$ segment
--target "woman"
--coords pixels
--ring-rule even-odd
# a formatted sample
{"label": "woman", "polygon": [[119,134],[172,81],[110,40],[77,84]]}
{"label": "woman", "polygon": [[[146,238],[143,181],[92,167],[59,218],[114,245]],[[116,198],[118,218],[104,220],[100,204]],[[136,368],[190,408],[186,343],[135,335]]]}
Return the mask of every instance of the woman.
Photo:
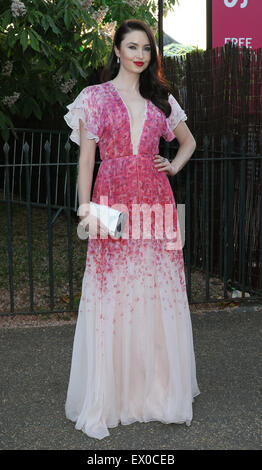
{"label": "woman", "polygon": [[[72,104],[66,107],[70,110],[65,116],[66,121],[73,130],[70,136],[72,140],[80,145],[79,174],[79,207],[86,207],[90,201],[96,146],[98,142],[101,161],[91,201],[127,211],[129,218],[122,238],[116,239],[107,235],[102,224],[97,234],[89,218],[90,234],[77,323],[75,332],[70,377],[66,402],[66,416],[76,423],[75,427],[91,437],[101,439],[110,434],[108,428],[135,422],[160,421],[164,423],[192,423],[192,398],[200,393],[197,385],[190,314],[186,290],[183,256],[175,201],[167,175],[177,174],[193,154],[196,143],[185,122],[186,115],[170,92],[168,84],[162,73],[154,36],[149,26],[140,20],[126,20],[116,30],[109,67],[103,71],[102,83],[84,88]],[[172,163],[157,154],[161,135],[167,142],[177,137],[180,145],[178,152]],[[155,218],[147,212],[148,208],[155,210]],[[161,222],[166,230],[160,230]]]}

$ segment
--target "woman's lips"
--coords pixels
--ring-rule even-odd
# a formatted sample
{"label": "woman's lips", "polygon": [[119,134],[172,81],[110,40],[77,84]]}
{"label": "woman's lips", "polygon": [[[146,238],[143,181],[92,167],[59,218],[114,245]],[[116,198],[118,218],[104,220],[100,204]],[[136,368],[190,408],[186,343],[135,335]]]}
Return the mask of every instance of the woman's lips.
{"label": "woman's lips", "polygon": [[135,65],[139,66],[143,66],[144,64],[144,62],[134,62]]}

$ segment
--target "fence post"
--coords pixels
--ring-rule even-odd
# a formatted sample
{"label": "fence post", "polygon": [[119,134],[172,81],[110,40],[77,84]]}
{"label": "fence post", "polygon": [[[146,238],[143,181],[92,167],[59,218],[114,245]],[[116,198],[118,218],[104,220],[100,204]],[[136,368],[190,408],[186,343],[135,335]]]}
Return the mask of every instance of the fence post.
{"label": "fence post", "polygon": [[[260,190],[260,237],[259,244],[260,248],[259,253],[259,268],[260,266],[259,273],[259,287],[261,294],[262,292],[262,195]],[[259,147],[260,165],[260,188],[262,188],[262,131],[260,132],[259,143]]]}
{"label": "fence post", "polygon": [[229,233],[229,205],[228,182],[228,137],[225,135],[223,135],[222,140],[223,149],[224,153],[223,180],[224,184],[223,189],[224,189],[223,200],[223,210],[224,218],[223,216],[224,230],[224,276],[223,274],[224,282],[224,298],[228,297],[227,293],[228,285],[229,271],[228,262],[229,242],[228,242],[230,234]]}
{"label": "fence post", "polygon": [[235,190],[234,186],[235,178],[235,162],[233,162],[234,140],[232,135],[229,139],[228,152],[228,161],[227,159],[228,175],[227,181],[228,187],[228,222],[227,253],[227,279],[233,281],[234,273],[234,212],[234,194]]}
{"label": "fence post", "polygon": [[32,255],[32,233],[31,229],[32,225],[31,216],[31,185],[29,171],[29,160],[28,156],[29,152],[29,146],[26,141],[23,146],[23,150],[25,157],[25,161],[26,183],[26,198],[27,220],[27,232],[28,252],[29,274],[30,296],[30,310],[33,314],[34,312],[33,287],[33,278]]}
{"label": "fence post", "polygon": [[12,235],[12,210],[10,194],[9,166],[9,152],[10,148],[8,143],[6,141],[3,148],[4,149],[5,159],[5,179],[4,179],[6,187],[7,209],[7,226],[8,248],[8,253],[9,275],[10,297],[10,313],[14,313],[14,294],[13,271],[13,264]]}
{"label": "fence post", "polygon": [[205,243],[203,244],[203,248],[205,245],[205,252],[203,252],[203,263],[205,267],[206,295],[206,299],[209,299],[209,273],[210,269],[209,254],[210,247],[209,246],[209,190],[209,177],[208,179],[209,171],[208,153],[209,147],[209,140],[208,136],[204,136],[203,143],[204,168],[203,175],[204,182],[203,193],[203,219],[204,237]]}
{"label": "fence post", "polygon": [[47,202],[48,225],[48,245],[49,267],[49,280],[50,302],[50,307],[52,311],[54,308],[54,290],[53,267],[53,238],[51,214],[51,196],[50,173],[50,144],[47,139],[44,147],[45,151],[46,171],[46,179],[47,197],[46,204]]}
{"label": "fence post", "polygon": [[241,138],[241,153],[240,176],[240,209],[239,218],[240,216],[239,225],[239,280],[242,285],[242,297],[244,297],[245,281],[245,225],[246,219],[245,215],[246,211],[246,158],[245,151],[246,139],[244,135]]}
{"label": "fence post", "polygon": [[249,254],[248,258],[247,275],[246,288],[252,290],[252,281],[251,277],[252,267],[253,238],[254,218],[254,192],[255,170],[255,161],[252,157],[248,161],[248,165],[250,166],[248,174],[248,185],[250,189],[250,196],[249,201],[250,201],[248,213],[249,217],[249,233],[247,237],[249,238],[249,250],[247,246],[247,251]]}
{"label": "fence post", "polygon": [[214,230],[215,223],[214,219],[215,207],[215,163],[214,159],[215,149],[214,136],[211,136],[209,165],[210,167],[210,193],[211,191],[210,200],[210,238],[211,242],[210,247],[210,270],[213,274],[214,270]]}

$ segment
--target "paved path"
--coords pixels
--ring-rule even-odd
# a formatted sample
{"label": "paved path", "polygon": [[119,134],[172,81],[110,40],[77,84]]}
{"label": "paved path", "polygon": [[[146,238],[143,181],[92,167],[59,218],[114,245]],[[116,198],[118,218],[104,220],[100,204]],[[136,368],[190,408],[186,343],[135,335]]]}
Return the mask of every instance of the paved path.
{"label": "paved path", "polygon": [[231,314],[226,311],[192,314],[192,319],[198,381],[201,393],[194,401],[194,417],[190,428],[180,424],[165,425],[159,422],[143,423],[135,423],[110,429],[110,436],[100,440],[90,438],[80,431],[75,430],[73,423],[64,417],[64,403],[69,375],[74,331],[74,325],[0,330],[1,376],[0,449],[94,449],[131,449],[148,450],[152,449],[171,450],[194,449],[259,449],[261,438],[261,422],[259,418],[261,407],[261,385],[260,381],[261,363],[260,335],[262,312],[261,307],[256,309],[236,309]]}

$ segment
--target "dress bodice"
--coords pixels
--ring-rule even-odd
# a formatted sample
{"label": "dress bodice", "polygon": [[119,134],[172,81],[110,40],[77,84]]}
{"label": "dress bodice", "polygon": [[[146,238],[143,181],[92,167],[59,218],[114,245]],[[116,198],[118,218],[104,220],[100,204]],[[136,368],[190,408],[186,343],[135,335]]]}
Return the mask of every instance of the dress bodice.
{"label": "dress bodice", "polygon": [[67,106],[69,111],[64,117],[68,125],[73,129],[70,138],[80,146],[79,117],[83,121],[87,134],[87,138],[94,138],[98,144],[100,153],[101,160],[111,159],[126,155],[151,154],[157,154],[159,150],[159,143],[161,136],[167,141],[172,141],[175,137],[174,130],[181,120],[185,121],[187,117],[184,111],[180,106],[172,94],[169,94],[169,100],[172,111],[168,119],[162,110],[149,100],[145,100],[144,112],[138,124],[134,123],[131,126],[131,119],[128,107],[111,80],[100,84],[88,86],[82,90],[73,102]]}

